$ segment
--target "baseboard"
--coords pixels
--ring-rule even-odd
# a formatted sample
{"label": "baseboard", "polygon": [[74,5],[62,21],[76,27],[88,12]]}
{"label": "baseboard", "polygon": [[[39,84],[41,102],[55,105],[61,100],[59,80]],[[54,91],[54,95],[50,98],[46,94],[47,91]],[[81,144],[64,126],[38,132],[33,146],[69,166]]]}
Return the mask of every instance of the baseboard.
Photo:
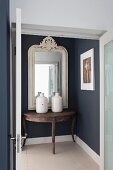
{"label": "baseboard", "polygon": [[[76,143],[90,156],[96,163],[100,165],[100,156],[95,152],[84,142],[77,136],[75,134]],[[52,139],[51,137],[39,137],[37,138],[28,138],[26,141],[26,145],[40,144],[45,143],[51,143]],[[56,136],[55,139],[56,142],[59,142],[72,141],[72,136],[70,135],[67,135],[63,136]]]}
{"label": "baseboard", "polygon": [[83,141],[77,136],[76,139],[76,143],[86,152],[87,152],[88,155],[99,165],[100,165],[100,156],[94,151]]}
{"label": "baseboard", "polygon": [[[45,143],[51,143],[52,142],[52,138],[50,137],[40,137],[36,138],[28,138],[26,141],[26,145],[40,144]],[[64,136],[56,136],[55,138],[55,142],[61,142],[68,141],[72,141],[72,136],[70,135],[66,135]]]}

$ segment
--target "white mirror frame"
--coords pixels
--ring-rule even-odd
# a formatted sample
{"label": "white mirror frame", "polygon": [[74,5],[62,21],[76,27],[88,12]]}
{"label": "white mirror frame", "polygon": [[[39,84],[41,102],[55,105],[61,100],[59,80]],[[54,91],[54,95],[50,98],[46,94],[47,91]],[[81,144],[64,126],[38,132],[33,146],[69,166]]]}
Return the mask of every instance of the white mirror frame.
{"label": "white mirror frame", "polygon": [[34,110],[36,109],[35,92],[35,60],[35,52],[45,52],[49,51],[54,52],[58,52],[62,53],[62,69],[61,67],[62,73],[62,81],[61,79],[62,85],[62,90],[63,106],[64,108],[68,108],[68,53],[66,49],[62,46],[57,46],[57,44],[53,38],[51,37],[45,37],[42,42],[38,45],[33,45],[29,48],[28,53],[28,110]]}

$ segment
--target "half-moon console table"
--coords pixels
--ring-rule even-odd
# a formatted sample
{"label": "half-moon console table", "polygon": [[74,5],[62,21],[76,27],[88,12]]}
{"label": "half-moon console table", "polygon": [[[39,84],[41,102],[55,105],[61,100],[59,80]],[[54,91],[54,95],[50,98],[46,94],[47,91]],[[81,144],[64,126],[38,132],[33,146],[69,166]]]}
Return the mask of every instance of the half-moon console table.
{"label": "half-moon console table", "polygon": [[[71,130],[73,142],[75,142],[74,137],[74,127],[76,115],[75,111],[65,111],[58,113],[54,113],[50,111],[46,113],[42,114],[34,112],[35,111],[31,111],[24,114],[24,116],[23,123],[25,135],[27,136],[27,134],[26,121],[37,122],[48,122],[52,124],[52,138],[53,150],[53,154],[55,154],[55,126],[57,122],[67,121],[71,121]],[[25,140],[24,143],[25,145]]]}

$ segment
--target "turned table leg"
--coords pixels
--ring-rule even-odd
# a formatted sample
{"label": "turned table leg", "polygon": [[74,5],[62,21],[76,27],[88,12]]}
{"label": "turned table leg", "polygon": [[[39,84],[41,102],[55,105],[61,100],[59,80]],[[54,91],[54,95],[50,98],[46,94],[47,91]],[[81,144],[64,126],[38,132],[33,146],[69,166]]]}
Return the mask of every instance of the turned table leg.
{"label": "turned table leg", "polygon": [[53,120],[52,123],[52,140],[53,150],[53,154],[55,154],[55,120]]}
{"label": "turned table leg", "polygon": [[24,137],[23,141],[22,148],[25,146],[27,135],[26,122],[25,118],[23,116],[23,125],[24,133]]}
{"label": "turned table leg", "polygon": [[73,117],[72,120],[72,124],[71,129],[73,142],[75,142],[74,135],[74,129],[75,125],[74,127],[75,123],[75,117]]}

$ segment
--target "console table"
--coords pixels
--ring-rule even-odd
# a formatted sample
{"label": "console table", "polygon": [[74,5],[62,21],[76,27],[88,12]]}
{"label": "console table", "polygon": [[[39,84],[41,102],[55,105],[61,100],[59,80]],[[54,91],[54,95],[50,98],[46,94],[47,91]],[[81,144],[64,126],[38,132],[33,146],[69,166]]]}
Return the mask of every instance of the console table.
{"label": "console table", "polygon": [[[53,150],[53,154],[55,154],[55,126],[57,122],[67,121],[71,121],[71,130],[73,142],[75,142],[74,137],[74,132],[75,116],[76,115],[75,111],[65,111],[58,113],[54,113],[50,111],[47,111],[49,112],[43,114],[37,113],[33,111],[29,111],[31,112],[24,113],[23,122],[24,130],[26,137],[27,135],[26,121],[37,122],[47,122],[52,124],[52,140]],[[25,142],[24,143],[25,145]]]}

